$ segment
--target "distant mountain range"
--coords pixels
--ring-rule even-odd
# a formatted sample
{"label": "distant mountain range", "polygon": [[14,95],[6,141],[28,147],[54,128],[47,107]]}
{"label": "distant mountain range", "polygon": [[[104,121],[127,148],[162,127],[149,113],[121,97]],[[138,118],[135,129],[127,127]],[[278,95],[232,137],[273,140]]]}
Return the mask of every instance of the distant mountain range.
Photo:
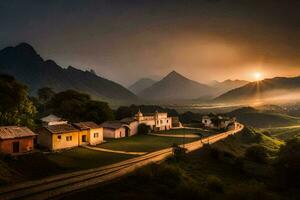
{"label": "distant mountain range", "polygon": [[156,81],[153,80],[149,78],[144,78],[140,79],[130,86],[128,89],[135,94],[137,94],[144,90],[145,89],[153,85]]}
{"label": "distant mountain range", "polygon": [[[214,100],[221,102],[248,101],[259,99],[263,100],[264,99],[288,98],[292,98],[296,97],[300,98],[300,76],[297,77],[288,78],[284,77],[278,77],[269,79],[265,79],[261,81],[257,82],[253,82],[249,83],[244,86],[234,89],[223,94]],[[288,100],[290,99],[285,99]]]}
{"label": "distant mountain range", "polygon": [[216,90],[216,94],[219,95],[220,95],[233,89],[241,87],[249,83],[248,81],[242,80],[231,80],[229,79],[221,82],[217,81],[210,82],[210,86],[215,88]]}
{"label": "distant mountain range", "polygon": [[173,71],[170,73],[161,80],[155,83],[151,86],[138,93],[138,96],[145,99],[160,100],[181,100],[194,99],[202,97],[208,97],[214,95],[214,89],[209,86],[189,79],[183,76],[175,71]]}
{"label": "distant mountain range", "polygon": [[26,43],[22,43],[14,47],[7,47],[0,51],[0,73],[3,73],[13,75],[18,80],[29,86],[30,93],[35,95],[38,89],[47,86],[52,88],[57,92],[69,89],[73,89],[82,92],[90,94],[94,98],[109,101],[123,101],[134,102],[138,100],[137,96],[119,84],[96,75],[93,71],[83,71],[70,66],[67,68],[63,68],[58,65],[52,60],[43,60],[40,55],[37,54],[33,47]]}

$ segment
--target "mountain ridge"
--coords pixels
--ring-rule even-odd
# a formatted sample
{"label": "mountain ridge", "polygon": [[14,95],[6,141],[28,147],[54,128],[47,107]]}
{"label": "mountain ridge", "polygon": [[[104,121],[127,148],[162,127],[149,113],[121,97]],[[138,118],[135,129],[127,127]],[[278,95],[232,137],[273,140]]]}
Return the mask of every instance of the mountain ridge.
{"label": "mountain ridge", "polygon": [[93,97],[99,99],[112,100],[137,101],[138,97],[121,85],[97,75],[89,71],[84,71],[71,66],[64,68],[60,66],[54,61],[49,59],[45,60],[40,56],[30,44],[25,43],[21,43],[14,47],[7,47],[1,50],[0,51],[0,73],[4,73],[12,75],[18,80],[29,86],[31,94],[36,94],[37,90],[42,87],[51,87],[57,92],[69,89],[73,89],[90,94]]}
{"label": "mountain ridge", "polygon": [[251,82],[241,87],[233,89],[215,98],[215,101],[225,101],[223,102],[230,101],[242,100],[245,101],[250,100],[255,98],[262,99],[267,98],[271,98],[273,94],[274,97],[281,95],[285,95],[286,91],[293,91],[300,90],[300,76],[295,76],[297,77],[277,77],[265,79],[261,81],[255,82]]}

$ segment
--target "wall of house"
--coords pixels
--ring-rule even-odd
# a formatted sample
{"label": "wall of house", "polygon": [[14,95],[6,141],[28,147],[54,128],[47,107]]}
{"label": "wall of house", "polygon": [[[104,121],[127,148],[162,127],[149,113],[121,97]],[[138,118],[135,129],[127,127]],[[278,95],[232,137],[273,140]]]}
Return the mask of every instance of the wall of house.
{"label": "wall of house", "polygon": [[155,130],[168,130],[172,128],[172,118],[170,117],[166,118],[160,118],[156,120]]}
{"label": "wall of house", "polygon": [[13,142],[19,142],[19,153],[23,153],[32,151],[34,148],[34,137],[26,137],[22,138],[14,139],[0,140],[0,152],[4,154],[13,154]]}
{"label": "wall of house", "polygon": [[104,138],[121,138],[126,136],[125,131],[126,130],[125,127],[120,127],[122,128],[116,129],[104,128],[103,130],[103,134]]}
{"label": "wall of house", "polygon": [[[75,147],[79,145],[79,139],[78,137],[80,133],[80,131],[75,131],[77,132],[73,132],[58,134],[52,134],[52,150],[56,150],[61,149]],[[72,140],[71,141],[67,141],[67,137],[69,136],[72,136]],[[58,135],[61,135],[61,139],[58,139]]]}
{"label": "wall of house", "polygon": [[51,150],[52,148],[52,138],[51,133],[44,128],[42,128],[37,131],[38,135],[37,138],[37,142],[39,146],[44,147]]}
{"label": "wall of house", "polygon": [[[90,140],[89,138],[90,145],[95,145],[99,144],[103,142],[103,128],[98,128],[96,129],[90,129],[90,138],[89,136]],[[98,137],[94,137],[94,133],[98,133]]]}
{"label": "wall of house", "polygon": [[129,125],[130,129],[130,135],[128,136],[132,136],[137,134],[138,133],[138,129],[139,123],[137,121],[133,121],[135,122],[131,122]]}
{"label": "wall of house", "polygon": [[[89,135],[90,131],[88,130],[82,130],[79,132],[78,145],[83,145],[88,144],[88,143],[90,140],[90,133]],[[86,138],[86,142],[83,142],[82,140],[82,136],[85,136]]]}

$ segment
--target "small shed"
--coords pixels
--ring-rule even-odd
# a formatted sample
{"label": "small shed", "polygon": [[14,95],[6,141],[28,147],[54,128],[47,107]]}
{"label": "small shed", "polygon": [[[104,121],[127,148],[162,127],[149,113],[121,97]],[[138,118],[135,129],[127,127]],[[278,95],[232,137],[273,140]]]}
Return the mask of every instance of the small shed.
{"label": "small shed", "polygon": [[34,139],[36,136],[36,134],[32,132],[29,128],[25,127],[13,126],[0,126],[0,153],[5,154],[20,154],[29,152],[33,151],[34,147]]}

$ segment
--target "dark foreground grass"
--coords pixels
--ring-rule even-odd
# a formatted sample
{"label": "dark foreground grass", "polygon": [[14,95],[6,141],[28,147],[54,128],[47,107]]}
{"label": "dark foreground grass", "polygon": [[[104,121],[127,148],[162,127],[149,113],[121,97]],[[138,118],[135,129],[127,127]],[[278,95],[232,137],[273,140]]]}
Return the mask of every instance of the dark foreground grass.
{"label": "dark foreground grass", "polygon": [[48,159],[60,167],[69,170],[73,170],[71,171],[77,170],[93,168],[110,164],[129,159],[135,157],[132,155],[120,154],[105,152],[91,150],[80,147],[76,148],[57,153],[54,153],[47,156]]}
{"label": "dark foreground grass", "polygon": [[111,164],[134,157],[135,156],[130,155],[110,153],[91,150],[79,147],[74,149],[66,150],[61,152],[46,154],[40,153],[36,153],[15,157],[5,157],[1,158],[0,167],[5,165],[6,169],[9,169],[10,177],[0,176],[0,183],[5,184],[41,178],[54,175],[80,170],[98,167],[106,165]]}
{"label": "dark foreground grass", "polygon": [[129,151],[140,152],[150,152],[170,147],[175,143],[175,144],[179,144],[191,142],[199,139],[197,138],[188,138],[182,139],[184,138],[163,137],[158,136],[146,135],[137,135],[131,137],[116,139],[108,139],[106,143],[98,145],[99,147],[104,148],[115,150]]}
{"label": "dark foreground grass", "polygon": [[[240,200],[250,200],[255,199],[259,200],[280,199],[297,199],[297,192],[291,193],[284,191],[277,190],[273,183],[274,179],[274,170],[271,163],[275,160],[269,155],[277,151],[282,143],[275,139],[256,132],[251,129],[246,129],[245,131],[209,146],[206,146],[200,150],[193,152],[182,158],[173,157],[160,164],[153,164],[142,168],[122,179],[105,185],[100,185],[85,191],[78,192],[61,198],[65,200],[88,199],[127,199],[136,200],[143,199],[147,200],[154,199],[202,199],[209,200],[213,199]],[[249,148],[257,145],[266,147],[266,162],[255,162],[245,155]]]}

